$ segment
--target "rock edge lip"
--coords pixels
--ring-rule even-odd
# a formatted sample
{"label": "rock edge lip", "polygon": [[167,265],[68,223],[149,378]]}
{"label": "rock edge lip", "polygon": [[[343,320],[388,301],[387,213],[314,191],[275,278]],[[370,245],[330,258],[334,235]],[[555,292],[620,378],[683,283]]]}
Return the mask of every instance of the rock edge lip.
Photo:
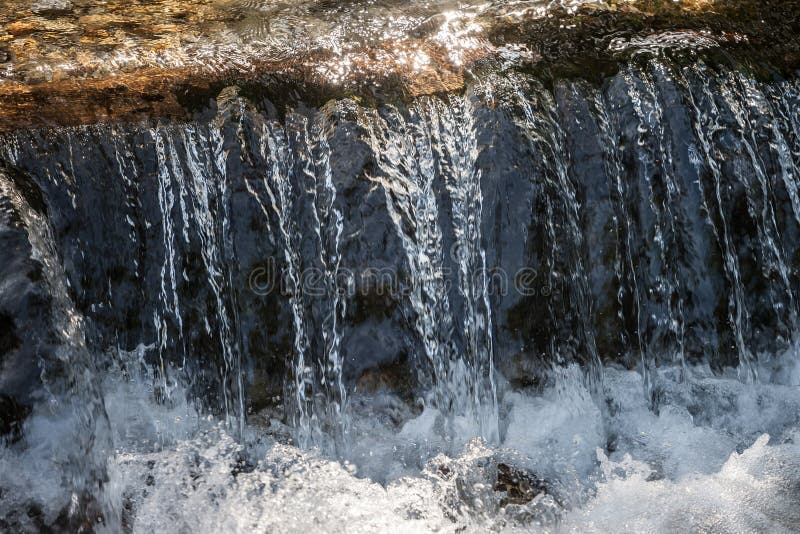
{"label": "rock edge lip", "polygon": [[[174,68],[144,68],[117,75],[95,78],[69,77],[55,81],[24,83],[9,81],[0,85],[0,133],[22,129],[87,125],[102,122],[136,122],[161,119],[186,121],[208,107],[220,90],[229,85],[243,86],[248,93],[271,100],[279,108],[301,101],[318,106],[330,99],[351,96],[373,104],[403,102],[420,96],[459,92],[477,75],[494,70],[511,69],[534,72],[546,79],[579,77],[600,83],[623,63],[640,57],[677,52],[690,60],[702,59],[746,62],[768,77],[797,75],[800,64],[800,0],[686,0],[678,4],[670,0],[641,0],[619,6],[613,1],[603,8],[585,6],[572,12],[557,7],[544,16],[495,16],[484,23],[478,45],[471,48],[457,67],[447,60],[447,50],[421,39],[410,38],[411,46],[425,51],[431,62],[420,70],[383,64],[378,60],[380,49],[365,48],[359,57],[366,58],[358,74],[334,82],[320,74],[318,66],[332,59],[325,51],[306,52],[271,61],[253,58],[246,68],[234,66],[212,70],[202,65]],[[667,42],[676,35],[687,40],[686,46]],[[510,60],[508,51],[524,51]],[[386,41],[383,48],[398,44]],[[711,44],[697,46],[692,41]]]}

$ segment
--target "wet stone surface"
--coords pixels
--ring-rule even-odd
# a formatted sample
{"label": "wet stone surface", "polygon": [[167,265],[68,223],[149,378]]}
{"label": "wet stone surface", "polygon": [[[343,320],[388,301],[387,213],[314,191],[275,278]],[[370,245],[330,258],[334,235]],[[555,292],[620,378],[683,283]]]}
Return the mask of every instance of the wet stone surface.
{"label": "wet stone surface", "polygon": [[507,494],[505,498],[501,499],[500,505],[505,506],[509,504],[524,504],[528,503],[541,494],[545,492],[547,488],[545,482],[527,473],[506,464],[501,463],[497,465],[497,479],[493,490]]}
{"label": "wet stone surface", "polygon": [[547,75],[578,76],[596,80],[613,73],[621,62],[640,52],[655,54],[664,49],[685,49],[707,55],[723,50],[783,69],[797,68],[797,2],[709,1],[564,2],[560,4],[456,3],[443,0],[424,5],[388,0],[369,0],[339,4],[309,1],[286,4],[272,1],[220,0],[132,2],[72,2],[38,3],[27,0],[10,0],[0,12],[0,131],[34,125],[63,125],[160,117],[188,118],[198,102],[205,106],[211,94],[232,83],[252,85],[278,101],[290,94],[320,103],[331,97],[352,94],[373,101],[407,100],[418,95],[459,91],[474,74],[500,66],[539,70]]}

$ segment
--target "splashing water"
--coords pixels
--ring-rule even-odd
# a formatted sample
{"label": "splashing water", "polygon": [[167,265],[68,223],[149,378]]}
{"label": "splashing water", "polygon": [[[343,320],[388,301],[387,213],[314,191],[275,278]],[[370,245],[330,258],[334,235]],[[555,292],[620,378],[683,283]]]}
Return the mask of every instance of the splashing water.
{"label": "splashing water", "polygon": [[[797,479],[800,474],[796,441],[800,397],[796,387],[743,385],[736,377],[714,378],[707,369],[689,367],[680,383],[681,368],[664,369],[658,377],[668,393],[658,416],[654,414],[641,394],[641,375],[607,367],[604,395],[613,415],[605,421],[576,367],[553,374],[552,384],[536,395],[507,392],[502,403],[502,440],[494,447],[470,440],[452,455],[435,454],[434,433],[425,415],[407,421],[399,433],[376,422],[382,403],[373,401],[368,413],[352,413],[354,427],[362,431],[376,460],[370,464],[339,462],[264,437],[262,426],[250,427],[250,442],[236,443],[222,428],[191,413],[152,414],[180,421],[195,421],[191,439],[165,440],[159,451],[118,454],[112,465],[112,485],[116,487],[134,532],[182,527],[232,531],[273,530],[296,532],[315,527],[334,532],[355,531],[489,531],[603,532],[625,523],[634,531],[765,530],[789,532],[797,522]],[[525,503],[508,502],[506,494],[497,490],[498,466],[507,463],[547,478],[548,491]],[[427,456],[413,458],[427,447]]]}

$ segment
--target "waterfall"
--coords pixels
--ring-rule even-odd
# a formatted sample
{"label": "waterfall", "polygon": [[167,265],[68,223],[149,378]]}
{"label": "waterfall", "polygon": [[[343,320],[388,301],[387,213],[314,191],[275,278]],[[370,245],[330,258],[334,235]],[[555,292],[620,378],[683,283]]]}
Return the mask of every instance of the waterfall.
{"label": "waterfall", "polygon": [[[65,207],[58,219],[68,280],[79,281],[88,250],[98,258],[108,254],[111,243],[91,242],[68,222],[93,216],[86,192],[97,190],[89,163],[101,142],[122,211],[99,199],[102,216],[112,219],[99,232],[133,241],[122,265],[114,265],[110,256],[96,270],[104,289],[88,279],[76,283],[80,312],[97,317],[103,345],[118,334],[134,308],[145,310],[152,318],[124,334],[122,344],[153,345],[160,383],[158,395],[168,400],[179,379],[201,389],[215,384],[222,412],[242,432],[253,349],[291,360],[287,410],[292,413],[301,444],[321,444],[330,433],[346,450],[349,360],[367,357],[347,347],[354,333],[356,279],[374,267],[353,254],[364,217],[387,217],[390,226],[376,219],[376,235],[403,250],[398,258],[369,252],[392,270],[392,304],[412,327],[407,352],[418,346],[425,364],[416,370],[420,383],[430,386],[432,405],[451,421],[469,415],[487,440],[497,440],[497,371],[508,377],[526,368],[525,358],[557,363],[584,362],[595,391],[601,391],[603,359],[638,360],[647,396],[657,405],[657,369],[662,363],[726,365],[733,357],[746,380],[756,380],[757,354],[789,342],[796,322],[796,278],[792,261],[800,213],[796,183],[798,125],[792,114],[792,84],[763,84],[741,69],[716,71],[700,63],[682,68],[654,58],[626,68],[601,87],[566,81],[549,89],[531,77],[490,78],[462,97],[420,99],[408,107],[367,108],[346,100],[319,110],[290,112],[280,121],[233,93],[224,95],[212,125],[155,126],[146,139],[100,126],[56,133],[54,138],[19,135],[4,142],[14,163],[33,176],[53,204]],[[252,295],[247,269],[271,260],[278,290],[267,296]],[[265,306],[289,322],[268,325],[260,348],[250,341],[263,318],[241,320],[243,306]],[[524,268],[543,286],[532,296],[511,285]],[[30,165],[38,146],[51,151],[52,168]],[[375,191],[383,200],[369,215],[354,210],[354,201],[372,206]],[[494,134],[522,143],[511,146],[484,142]],[[356,159],[338,152],[340,145],[361,151]],[[130,295],[131,300],[115,310],[116,294]]]}
{"label": "waterfall", "polygon": [[[515,96],[523,113],[520,123],[535,151],[542,159],[546,213],[546,231],[549,248],[547,261],[549,286],[557,285],[553,277],[559,275],[553,271],[558,261],[568,261],[571,272],[564,273],[571,288],[569,306],[574,307],[579,319],[577,337],[581,338],[580,345],[586,352],[585,357],[589,367],[590,378],[594,383],[593,389],[597,389],[601,379],[600,360],[595,342],[594,328],[591,322],[591,297],[589,293],[588,278],[583,265],[582,251],[585,247],[579,212],[580,208],[573,179],[569,174],[569,154],[565,146],[565,133],[561,127],[552,96],[538,84],[533,84],[532,92],[527,94],[518,86],[514,87]],[[568,360],[559,352],[563,347],[557,347],[552,356],[562,363]]]}
{"label": "waterfall", "polygon": [[[231,86],[191,120],[22,131],[0,137],[0,240],[10,243],[8,268],[0,266],[0,403],[8,407],[8,459],[61,416],[70,420],[69,442],[52,462],[70,466],[60,486],[70,495],[45,510],[54,518],[75,499],[88,517],[96,500],[103,516],[120,515],[162,508],[158,491],[192,495],[222,487],[255,507],[268,487],[273,499],[293,483],[294,465],[312,466],[316,484],[352,484],[354,496],[378,480],[384,500],[403,486],[407,520],[428,521],[439,512],[408,511],[434,494],[453,517],[438,525],[501,525],[499,509],[510,509],[508,523],[534,517],[551,526],[613,486],[619,471],[642,484],[686,484],[675,451],[713,444],[696,473],[709,473],[750,460],[733,450],[765,455],[764,432],[785,448],[795,425],[800,232],[800,85],[794,80],[758,77],[747,65],[679,62],[665,57],[636,57],[600,83],[510,71],[478,72],[463,94],[436,95],[378,104],[343,96],[318,107],[271,102]],[[131,445],[105,405],[135,391],[165,426],[181,427],[162,442]],[[122,490],[108,481],[161,477],[148,492]],[[136,377],[144,394],[127,382],[119,393],[114,372]],[[666,428],[674,432],[675,450],[653,440]],[[188,479],[166,484],[173,459]],[[714,411],[737,427],[726,430]],[[22,287],[25,304],[9,288]],[[206,457],[216,470],[203,472]]]}
{"label": "waterfall", "polygon": [[[494,371],[491,310],[489,299],[488,271],[481,235],[481,206],[480,173],[475,168],[476,147],[471,105],[468,99],[452,98],[446,103],[436,100],[424,101],[408,111],[408,119],[396,109],[388,111],[386,119],[375,114],[364,115],[362,127],[366,130],[381,176],[368,176],[384,188],[387,208],[403,245],[410,272],[407,296],[416,331],[420,338],[431,375],[433,404],[447,420],[447,435],[452,438],[457,424],[476,427],[477,433],[490,441],[498,440],[497,399]],[[445,203],[452,217],[451,238],[446,242],[441,225],[442,215],[438,193],[446,195]],[[457,302],[451,302],[450,285],[456,288]]]}
{"label": "waterfall", "polygon": [[458,392],[462,384],[467,384],[466,398],[458,402],[471,404],[472,416],[478,420],[481,435],[490,441],[498,439],[497,402],[492,334],[492,312],[489,301],[488,270],[481,232],[482,210],[481,173],[475,167],[477,152],[475,127],[469,101],[451,101],[448,107],[430,106],[436,111],[432,118],[440,123],[432,139],[440,151],[438,159],[445,177],[445,187],[450,200],[454,241],[450,248],[450,259],[455,265],[458,291],[463,308],[462,334],[465,346],[458,348],[463,355],[448,381],[448,389]]}
{"label": "waterfall", "polygon": [[[179,367],[185,367],[186,347],[184,342],[186,335],[178,287],[181,282],[190,282],[186,269],[196,269],[201,266],[189,265],[189,257],[177,258],[181,247],[188,247],[193,239],[198,242],[204,280],[212,292],[215,315],[215,332],[206,317],[203,325],[208,335],[218,337],[219,352],[222,356],[220,379],[224,385],[222,393],[225,418],[242,433],[245,413],[240,350],[237,342],[233,324],[235,320],[230,310],[230,274],[224,259],[229,255],[224,243],[228,238],[230,217],[226,201],[226,171],[223,161],[215,154],[219,149],[196,128],[188,127],[177,131],[152,130],[157,162],[158,200],[160,210],[164,257],[160,272],[159,309],[154,312],[154,322],[157,334],[159,351],[159,364],[165,395],[176,386],[168,384],[167,362],[163,354],[173,348],[172,342],[179,343],[183,358]],[[177,146],[179,141],[184,151],[179,154]]]}
{"label": "waterfall", "polygon": [[[52,230],[40,205],[30,205],[38,202],[30,189],[22,191],[26,184],[18,185],[14,179],[0,169],[0,195],[9,204],[0,209],[0,226],[4,231],[18,227],[24,228],[30,247],[30,259],[42,267],[40,274],[48,291],[46,319],[34,325],[39,329],[26,333],[38,343],[33,362],[14,362],[36,367],[40,389],[29,394],[40,402],[31,413],[28,429],[33,438],[38,440],[26,459],[45,472],[44,481],[56,487],[38,490],[45,495],[60,487],[64,493],[55,495],[51,502],[46,502],[44,513],[53,518],[70,502],[76,516],[82,512],[90,515],[102,513],[92,507],[91,500],[107,480],[105,465],[111,446],[107,418],[102,395],[96,379],[99,367],[94,354],[86,346],[84,317],[76,308],[70,296],[68,281],[56,248]],[[15,470],[9,470],[2,485],[14,484]],[[14,288],[24,295],[28,292],[22,284],[16,283]]]}
{"label": "waterfall", "polygon": [[326,448],[333,439],[333,450],[343,453],[347,449],[348,431],[346,403],[347,395],[342,376],[344,359],[341,349],[341,321],[346,312],[346,287],[340,287],[340,262],[339,244],[342,232],[342,217],[330,168],[330,150],[325,137],[325,124],[322,120],[310,121],[298,115],[291,118],[286,128],[269,121],[262,122],[257,141],[257,152],[267,166],[257,189],[248,181],[245,185],[268,224],[270,219],[276,218],[281,250],[280,258],[283,268],[278,285],[289,302],[292,317],[293,333],[290,396],[294,398],[293,410],[298,443],[306,447],[313,445]]}

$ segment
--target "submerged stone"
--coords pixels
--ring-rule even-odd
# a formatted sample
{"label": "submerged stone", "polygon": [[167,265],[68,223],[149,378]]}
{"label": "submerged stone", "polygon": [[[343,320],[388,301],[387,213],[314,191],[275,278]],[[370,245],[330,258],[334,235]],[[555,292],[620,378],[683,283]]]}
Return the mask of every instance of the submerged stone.
{"label": "submerged stone", "polygon": [[507,495],[500,500],[500,506],[505,506],[509,504],[524,504],[528,503],[541,494],[547,492],[547,487],[545,482],[526,472],[515,468],[506,464],[501,463],[497,465],[497,480],[494,485],[494,490]]}

